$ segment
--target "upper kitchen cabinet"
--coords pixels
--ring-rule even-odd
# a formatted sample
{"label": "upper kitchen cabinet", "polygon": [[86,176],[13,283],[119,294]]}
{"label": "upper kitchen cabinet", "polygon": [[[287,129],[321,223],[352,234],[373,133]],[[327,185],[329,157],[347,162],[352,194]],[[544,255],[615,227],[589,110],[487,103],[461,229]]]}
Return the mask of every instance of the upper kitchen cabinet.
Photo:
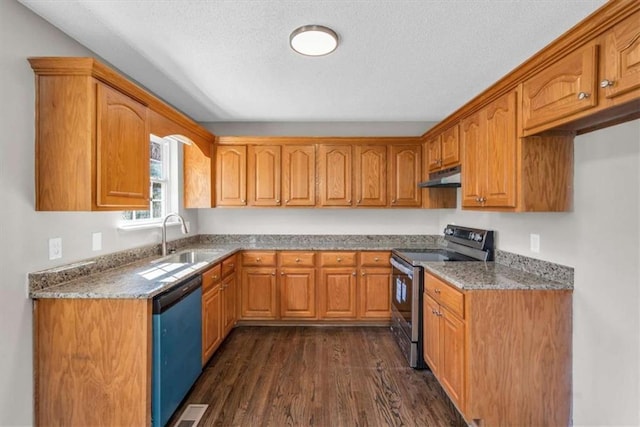
{"label": "upper kitchen cabinet", "polygon": [[213,140],[213,135],[151,94],[92,58],[43,57],[28,59],[36,75],[36,211],[75,211],[149,209],[149,153],[151,129],[154,111],[159,113],[205,139]]}
{"label": "upper kitchen cabinet", "polygon": [[352,206],[352,145],[323,145],[318,146],[319,180],[319,206]]}
{"label": "upper kitchen cabinet", "polygon": [[387,147],[384,145],[356,145],[355,150],[354,187],[357,206],[382,207],[387,206]]}
{"label": "upper kitchen cabinet", "polygon": [[426,147],[428,171],[433,172],[442,169],[454,166],[460,163],[459,134],[458,125],[455,125],[436,136],[426,141]]}
{"label": "upper kitchen cabinet", "polygon": [[316,164],[315,145],[283,145],[282,150],[282,196],[284,200],[284,206],[298,207],[307,206],[314,206],[316,202],[315,170]]}
{"label": "upper kitchen cabinet", "polygon": [[253,206],[281,206],[281,147],[273,145],[257,146],[248,146],[248,183],[247,187],[248,193],[248,205]]}
{"label": "upper kitchen cabinet", "polygon": [[616,104],[640,98],[640,11],[632,15],[612,28],[603,36],[603,51],[602,56],[603,70],[599,84],[606,102]]}
{"label": "upper kitchen cabinet", "polygon": [[525,131],[539,131],[556,126],[558,121],[585,110],[591,109],[597,105],[598,95],[596,88],[598,47],[594,41],[566,56],[554,64],[544,69],[522,84],[523,126]]}
{"label": "upper kitchen cabinet", "polygon": [[468,208],[510,211],[565,211],[571,209],[571,189],[573,157],[573,133],[559,133],[521,138],[517,138],[517,93],[513,91],[502,96],[474,114],[462,120],[460,125],[463,157],[462,164],[462,206]]}
{"label": "upper kitchen cabinet", "polygon": [[216,152],[216,206],[245,206],[247,203],[246,195],[247,191],[246,180],[247,156],[247,146],[218,146]]}
{"label": "upper kitchen cabinet", "polygon": [[421,154],[422,148],[420,144],[414,144],[410,145],[390,145],[390,195],[389,193],[391,207],[420,207],[422,200],[422,193],[417,185],[421,178]]}

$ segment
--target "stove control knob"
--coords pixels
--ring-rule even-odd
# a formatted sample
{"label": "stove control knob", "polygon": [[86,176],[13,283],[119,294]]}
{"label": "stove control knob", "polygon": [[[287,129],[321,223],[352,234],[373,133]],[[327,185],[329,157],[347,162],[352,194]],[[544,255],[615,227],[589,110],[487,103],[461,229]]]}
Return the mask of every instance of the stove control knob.
{"label": "stove control knob", "polygon": [[444,234],[449,235],[453,235],[454,233],[453,229],[447,227],[446,229],[445,227]]}
{"label": "stove control knob", "polygon": [[472,238],[473,240],[477,242],[481,242],[483,240],[483,236],[479,233],[475,233]]}

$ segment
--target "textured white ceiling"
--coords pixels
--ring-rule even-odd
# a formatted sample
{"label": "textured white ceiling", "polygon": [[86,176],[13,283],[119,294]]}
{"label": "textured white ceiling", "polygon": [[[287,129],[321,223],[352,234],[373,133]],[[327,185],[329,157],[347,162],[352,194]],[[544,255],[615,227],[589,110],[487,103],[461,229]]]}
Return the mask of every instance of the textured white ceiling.
{"label": "textured white ceiling", "polygon": [[[443,118],[496,81],[603,4],[602,0],[287,0],[18,0],[167,101],[199,121],[436,121]],[[306,23],[330,26],[340,36],[340,45],[334,53],[324,57],[304,57],[293,52],[287,43],[292,30]]]}

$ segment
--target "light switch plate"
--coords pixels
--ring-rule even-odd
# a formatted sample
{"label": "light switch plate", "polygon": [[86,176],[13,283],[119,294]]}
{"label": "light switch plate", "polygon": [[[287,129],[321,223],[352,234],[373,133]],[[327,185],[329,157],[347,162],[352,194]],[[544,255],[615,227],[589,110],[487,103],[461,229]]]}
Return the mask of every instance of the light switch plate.
{"label": "light switch plate", "polygon": [[100,232],[96,232],[92,233],[92,250],[95,251],[100,251],[102,248],[102,233]]}
{"label": "light switch plate", "polygon": [[530,234],[530,248],[531,252],[538,253],[539,253],[540,249],[540,235],[538,234]]}
{"label": "light switch plate", "polygon": [[59,236],[55,238],[50,238],[48,244],[49,242],[49,260],[59,259],[62,258],[62,240]]}

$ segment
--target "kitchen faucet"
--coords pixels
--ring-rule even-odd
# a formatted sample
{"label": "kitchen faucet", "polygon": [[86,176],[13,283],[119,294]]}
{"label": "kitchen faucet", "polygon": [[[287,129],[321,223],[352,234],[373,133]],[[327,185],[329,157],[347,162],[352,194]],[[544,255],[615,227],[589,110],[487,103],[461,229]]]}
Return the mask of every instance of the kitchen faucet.
{"label": "kitchen faucet", "polygon": [[167,221],[170,217],[174,216],[178,218],[178,221],[181,225],[182,233],[186,234],[189,232],[183,217],[176,213],[168,213],[164,218],[162,224],[162,256],[166,256],[167,254],[166,228]]}

